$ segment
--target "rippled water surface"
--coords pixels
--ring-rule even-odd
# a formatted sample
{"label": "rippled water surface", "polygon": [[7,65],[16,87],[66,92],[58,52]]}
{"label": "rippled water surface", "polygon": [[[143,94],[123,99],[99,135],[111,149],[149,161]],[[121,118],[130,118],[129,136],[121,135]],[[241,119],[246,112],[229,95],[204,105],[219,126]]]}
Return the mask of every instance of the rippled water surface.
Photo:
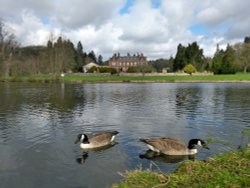
{"label": "rippled water surface", "polygon": [[[0,83],[0,187],[54,187],[65,187],[86,188],[107,187],[123,179],[117,172],[139,168],[155,168],[155,163],[163,172],[172,172],[183,158],[156,157],[150,160],[138,157],[147,151],[146,146],[137,140],[144,137],[155,136],[170,136],[182,139],[186,143],[192,138],[199,138],[212,141],[209,145],[210,150],[200,149],[195,159],[205,159],[216,154],[243,146],[250,141],[249,135],[250,129],[250,84],[244,83],[217,84],[213,83],[150,83],[138,84],[134,83],[104,84],[66,84],[62,83],[54,84],[20,83]],[[117,144],[111,147],[89,152],[84,156],[78,145],[74,144],[77,134],[84,132],[88,134],[105,130],[116,130],[120,132],[116,138]]]}

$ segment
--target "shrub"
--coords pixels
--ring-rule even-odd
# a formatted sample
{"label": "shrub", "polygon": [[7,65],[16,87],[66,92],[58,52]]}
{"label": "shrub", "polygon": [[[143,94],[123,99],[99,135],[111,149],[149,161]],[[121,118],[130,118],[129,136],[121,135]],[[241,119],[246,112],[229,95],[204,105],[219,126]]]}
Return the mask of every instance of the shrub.
{"label": "shrub", "polygon": [[191,64],[189,64],[185,66],[183,70],[185,71],[183,72],[190,74],[191,75],[193,75],[191,74],[196,72],[196,68]]}
{"label": "shrub", "polygon": [[98,68],[95,66],[93,66],[86,72],[90,73],[94,73],[98,71]]}

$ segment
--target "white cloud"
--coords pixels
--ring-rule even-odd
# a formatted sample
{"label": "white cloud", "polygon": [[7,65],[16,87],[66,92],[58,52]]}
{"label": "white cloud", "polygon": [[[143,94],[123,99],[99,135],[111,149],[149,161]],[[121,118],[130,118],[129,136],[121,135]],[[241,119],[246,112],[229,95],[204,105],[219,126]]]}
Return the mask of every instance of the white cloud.
{"label": "white cloud", "polygon": [[7,22],[8,26],[9,24],[12,29],[13,27],[14,32],[17,37],[18,41],[21,42],[22,45],[34,45],[32,44],[38,45],[42,45],[46,44],[45,41],[47,41],[49,38],[50,29],[46,26],[42,24],[40,20],[32,14],[26,11],[23,11],[21,14],[19,23]]}
{"label": "white cloud", "polygon": [[89,24],[94,25],[96,26],[101,25],[107,21],[114,14],[112,13],[118,12],[118,8],[122,5],[123,1],[121,0],[107,0],[103,1],[97,0],[90,0],[92,1],[86,0],[71,0],[73,1],[65,0],[56,0],[57,2],[55,9],[54,7],[56,14],[55,12],[54,20],[59,23],[60,23],[62,27],[74,28],[78,28]]}
{"label": "white cloud", "polygon": [[[45,0],[41,1],[27,0],[0,0],[0,18],[3,18],[14,30],[18,40],[24,45],[46,44],[51,32],[56,36],[61,34],[75,43],[81,41],[85,51],[94,50],[97,54],[101,54],[107,59],[114,53],[119,51],[121,54],[142,52],[150,58],[167,58],[171,55],[175,55],[178,43],[185,45],[197,40],[206,55],[213,55],[217,43],[224,47],[227,43],[239,41],[250,34],[250,16],[249,12],[250,0],[227,1],[229,0],[192,0],[188,1],[184,0],[161,0],[158,8],[153,7],[151,0],[135,0],[127,13],[120,14],[119,11],[127,0],[107,0],[103,1],[97,0]],[[190,27],[198,23],[205,24],[208,28],[210,32],[197,35],[192,34]]]}

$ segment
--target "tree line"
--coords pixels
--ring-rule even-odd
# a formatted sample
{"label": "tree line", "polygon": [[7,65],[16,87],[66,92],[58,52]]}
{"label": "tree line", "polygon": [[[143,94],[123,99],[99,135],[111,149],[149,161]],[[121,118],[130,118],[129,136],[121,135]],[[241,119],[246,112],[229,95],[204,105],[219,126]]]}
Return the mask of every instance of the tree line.
{"label": "tree line", "polygon": [[234,45],[230,45],[228,44],[225,50],[219,48],[219,44],[213,57],[205,57],[203,53],[203,49],[200,48],[196,41],[187,46],[183,46],[182,44],[178,44],[176,56],[169,59],[160,59],[150,62],[155,67],[158,72],[161,72],[163,68],[167,67],[169,72],[175,72],[182,71],[190,73],[197,71],[200,72],[208,71],[212,72],[216,74],[233,74],[237,72],[250,72],[250,36],[244,38],[244,42],[241,42]]}
{"label": "tree line", "polygon": [[[0,20],[0,76],[5,77],[10,77],[43,74],[59,75],[63,72],[82,72],[82,66],[90,62],[96,63],[100,65],[107,65],[107,60],[105,63],[101,55],[97,57],[94,51],[84,52],[82,43],[79,41],[75,47],[71,41],[60,36],[56,40],[52,35],[45,46],[33,46],[21,47],[16,40],[15,36],[8,30],[3,21]],[[197,71],[201,72],[208,71],[214,72],[216,74],[232,74],[238,72],[250,72],[250,35],[243,40],[243,42],[230,46],[228,43],[226,50],[220,49],[219,44],[213,58],[204,57],[203,51],[196,42],[184,46],[180,43],[177,47],[177,52],[175,56],[168,59],[160,59],[149,61],[149,65],[146,67],[130,68],[129,72],[153,72],[151,71],[162,72],[163,68],[170,72],[175,72],[182,71],[190,73]]]}
{"label": "tree line", "polygon": [[76,48],[71,41],[60,36],[56,40],[52,35],[49,39],[46,46],[31,46],[21,47],[16,40],[15,36],[11,33],[5,25],[3,21],[0,20],[0,76],[5,77],[25,76],[29,75],[46,74],[59,75],[63,72],[82,72],[82,66],[90,62],[93,62],[102,65],[104,64],[103,59],[101,55],[97,56],[93,50],[88,53],[83,51],[83,47],[80,41],[77,43]]}

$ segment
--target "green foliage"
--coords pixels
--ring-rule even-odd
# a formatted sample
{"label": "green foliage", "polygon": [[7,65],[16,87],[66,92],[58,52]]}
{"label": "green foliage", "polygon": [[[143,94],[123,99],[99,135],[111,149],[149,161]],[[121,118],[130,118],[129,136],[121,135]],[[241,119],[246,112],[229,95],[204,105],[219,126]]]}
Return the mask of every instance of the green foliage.
{"label": "green foliage", "polygon": [[98,72],[98,68],[96,66],[92,66],[87,72],[88,73],[94,73]]}
{"label": "green foliage", "polygon": [[244,43],[250,43],[250,36],[246,36],[244,39]]}
{"label": "green foliage", "polygon": [[193,42],[193,43],[188,45],[188,47],[184,47],[180,44],[178,45],[177,52],[176,56],[174,60],[173,69],[175,71],[181,70],[188,64],[192,64],[196,67],[198,71],[204,71],[204,69],[208,67],[207,66],[203,53],[203,50],[199,48],[197,42]]}
{"label": "green foliage", "polygon": [[236,73],[236,69],[234,65],[235,57],[235,53],[233,48],[229,45],[228,45],[226,50],[222,59],[222,64],[221,66],[222,70],[222,74],[234,74]]}
{"label": "green foliage", "polygon": [[127,73],[136,73],[140,72],[138,68],[139,67],[129,67],[127,71]]}
{"label": "green foliage", "polygon": [[173,71],[175,72],[179,70],[182,70],[187,63],[186,53],[186,49],[187,48],[183,47],[180,43],[177,48],[177,52],[176,56],[174,60],[173,67]]}
{"label": "green foliage", "polygon": [[214,56],[213,60],[212,71],[216,74],[235,74],[237,71],[238,70],[236,66],[235,67],[236,58],[236,54],[233,48],[229,45],[228,44],[226,51],[221,50],[217,49],[217,51]]}
{"label": "green foliage", "polygon": [[152,66],[157,72],[163,72],[161,71],[165,68],[169,70],[171,73],[173,69],[173,59],[172,57],[169,59],[161,59],[153,60],[149,62]]}
{"label": "green foliage", "polygon": [[98,61],[96,62],[100,65],[103,65],[103,59],[102,55],[99,55],[98,57]]}
{"label": "green foliage", "polygon": [[98,67],[95,66],[91,67],[88,71],[88,73],[105,73],[116,74],[117,72],[118,71],[114,68],[110,67]]}
{"label": "green foliage", "polygon": [[122,176],[126,176],[126,180],[122,182],[118,185],[113,185],[113,188],[151,188],[154,186],[162,183],[161,180],[163,179],[161,175],[155,172],[150,171],[146,171],[137,170],[133,171],[127,172]]}
{"label": "green foliage", "polygon": [[96,69],[98,69],[100,73],[107,73],[116,74],[117,72],[118,71],[114,68],[110,67],[99,67]]}
{"label": "green foliage", "polygon": [[82,67],[85,63],[85,54],[83,52],[83,47],[81,42],[79,41],[77,45],[76,52],[76,64],[74,68],[75,71],[80,72],[82,71]]}
{"label": "green foliage", "polygon": [[152,65],[140,65],[142,66],[130,67],[128,68],[127,73],[150,73],[154,71],[154,69]]}
{"label": "green foliage", "polygon": [[97,59],[94,51],[91,51],[88,55],[88,56],[91,60],[93,63],[97,63]]}
{"label": "green foliage", "polygon": [[190,74],[191,75],[193,75],[191,74],[196,72],[196,68],[191,64],[189,64],[185,66],[183,70],[185,71],[183,72]]}
{"label": "green foliage", "polygon": [[234,45],[234,48],[236,52],[236,66],[238,66],[240,71],[242,71],[246,73],[248,71],[250,71],[250,42],[247,41],[250,40],[250,36],[249,39],[245,39],[246,42],[242,43],[237,43],[239,44]]}

